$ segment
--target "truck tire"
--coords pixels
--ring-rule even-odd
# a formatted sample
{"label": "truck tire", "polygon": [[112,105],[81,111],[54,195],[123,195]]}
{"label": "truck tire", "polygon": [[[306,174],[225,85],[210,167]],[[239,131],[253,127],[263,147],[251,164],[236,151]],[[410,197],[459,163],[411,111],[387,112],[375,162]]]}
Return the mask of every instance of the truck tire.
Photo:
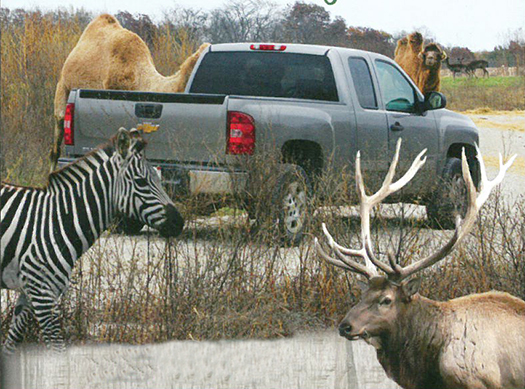
{"label": "truck tire", "polygon": [[126,217],[119,217],[117,220],[114,231],[117,233],[122,233],[126,235],[137,235],[142,229],[145,224],[137,220]]}
{"label": "truck tire", "polygon": [[[466,213],[468,203],[466,186],[462,174],[462,163],[460,159],[452,157],[447,160],[441,176],[441,181],[430,202],[426,207],[427,215],[431,227],[438,229],[455,229],[455,219],[458,214],[464,217]],[[475,171],[474,176],[477,176]]]}
{"label": "truck tire", "polygon": [[281,238],[286,244],[297,245],[302,240],[309,217],[310,208],[311,184],[309,179],[304,170],[300,166],[291,164],[282,165],[272,197],[272,204],[277,207],[274,213],[278,230]]}

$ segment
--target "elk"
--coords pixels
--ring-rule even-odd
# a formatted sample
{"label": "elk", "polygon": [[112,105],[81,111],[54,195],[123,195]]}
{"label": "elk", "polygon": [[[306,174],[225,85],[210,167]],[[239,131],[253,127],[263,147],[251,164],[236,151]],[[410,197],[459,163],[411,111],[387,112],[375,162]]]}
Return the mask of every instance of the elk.
{"label": "elk", "polygon": [[447,57],[444,62],[452,73],[453,75],[454,80],[457,72],[458,73],[467,72],[466,67],[467,66],[461,63],[461,62],[456,64],[452,64],[449,62],[449,58]]}
{"label": "elk", "polygon": [[[479,294],[474,294],[442,302],[431,300],[418,294],[420,279],[410,277],[442,260],[459,244],[472,228],[480,208],[487,199],[492,189],[500,183],[516,156],[504,164],[500,154],[500,171],[492,181],[488,180],[479,149],[477,150],[481,176],[478,195],[470,174],[464,150],[462,157],[463,179],[467,188],[468,206],[464,219],[458,216],[454,233],[450,240],[435,253],[402,268],[392,253],[388,255],[388,263],[380,260],[373,254],[370,236],[370,210],[392,193],[397,191],[410,181],[426,160],[425,149],[419,154],[405,174],[396,182],[392,183],[399,156],[400,142],[398,142],[394,158],[380,191],[370,196],[366,194],[360,166],[360,154],[356,158],[356,181],[360,202],[361,232],[362,248],[350,249],[337,244],[323,223],[322,228],[329,247],[335,255],[328,254],[316,238],[315,243],[318,254],[327,262],[342,269],[360,274],[368,280],[359,303],[350,310],[339,325],[339,334],[351,341],[362,339],[376,348],[377,357],[388,376],[404,388],[411,389],[454,389],[525,388],[525,302],[509,294],[495,291]],[[378,270],[386,274],[379,275]]]}
{"label": "elk", "polygon": [[477,78],[476,73],[476,69],[481,69],[483,72],[483,77],[485,76],[489,77],[489,74],[486,68],[488,67],[488,62],[485,60],[474,60],[467,64],[466,67],[466,72],[471,75]]}

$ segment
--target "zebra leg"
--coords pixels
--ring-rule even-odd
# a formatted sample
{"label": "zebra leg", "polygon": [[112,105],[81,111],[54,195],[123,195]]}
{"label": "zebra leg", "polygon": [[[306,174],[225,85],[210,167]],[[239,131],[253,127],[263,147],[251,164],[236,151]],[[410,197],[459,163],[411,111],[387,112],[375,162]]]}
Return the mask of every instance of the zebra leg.
{"label": "zebra leg", "polygon": [[19,296],[15,308],[13,316],[11,325],[8,332],[7,338],[4,345],[3,352],[8,355],[13,354],[16,349],[17,345],[22,341],[24,337],[24,333],[27,326],[28,320],[31,314],[31,308],[26,297],[23,291]]}
{"label": "zebra leg", "polygon": [[47,347],[56,352],[61,352],[65,351],[65,346],[62,334],[58,312],[58,298],[52,294],[45,294],[41,293],[40,295],[31,297],[31,301],[34,314],[42,331],[42,334]]}

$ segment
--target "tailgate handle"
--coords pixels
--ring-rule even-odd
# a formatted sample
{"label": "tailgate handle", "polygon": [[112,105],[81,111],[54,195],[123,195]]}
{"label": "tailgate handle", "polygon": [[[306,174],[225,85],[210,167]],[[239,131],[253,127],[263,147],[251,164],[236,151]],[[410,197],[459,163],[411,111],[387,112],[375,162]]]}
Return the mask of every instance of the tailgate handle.
{"label": "tailgate handle", "polygon": [[161,104],[148,104],[138,103],[136,104],[135,105],[135,115],[140,118],[157,119],[161,117],[163,105]]}

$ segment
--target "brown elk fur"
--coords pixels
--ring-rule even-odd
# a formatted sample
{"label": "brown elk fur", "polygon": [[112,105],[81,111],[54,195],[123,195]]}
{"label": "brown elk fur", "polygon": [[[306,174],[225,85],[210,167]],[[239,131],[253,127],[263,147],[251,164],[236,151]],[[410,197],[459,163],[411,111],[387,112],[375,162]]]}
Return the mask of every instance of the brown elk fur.
{"label": "brown elk fur", "polygon": [[423,38],[420,33],[415,32],[398,41],[395,53],[395,60],[411,78],[421,91],[425,94],[434,91],[440,91],[440,76],[441,62],[446,56],[439,46],[433,43],[427,44],[423,49]]}
{"label": "brown elk fur", "polygon": [[209,44],[205,43],[181,65],[179,71],[172,76],[166,77],[160,74],[156,69],[150,52],[144,41],[136,34],[122,27],[114,16],[103,14],[94,19],[85,29],[78,42],[67,58],[61,72],[55,95],[54,106],[54,111],[56,123],[55,130],[55,140],[51,156],[51,170],[55,168],[59,156],[63,133],[63,122],[67,99],[70,91],[75,88],[134,90],[161,92],[183,92],[193,69],[201,53]]}
{"label": "brown elk fur", "polygon": [[[416,294],[410,297],[403,291],[403,285],[393,284],[383,276],[371,280],[361,302],[349,312],[345,320],[360,328],[365,328],[370,336],[367,341],[376,347],[377,357],[389,377],[406,389],[454,389],[458,388],[479,389],[525,388],[525,319],[525,302],[506,293],[492,292],[470,295],[443,302],[434,301]],[[371,308],[388,295],[393,301],[391,310],[380,315],[382,319],[374,318]]]}

